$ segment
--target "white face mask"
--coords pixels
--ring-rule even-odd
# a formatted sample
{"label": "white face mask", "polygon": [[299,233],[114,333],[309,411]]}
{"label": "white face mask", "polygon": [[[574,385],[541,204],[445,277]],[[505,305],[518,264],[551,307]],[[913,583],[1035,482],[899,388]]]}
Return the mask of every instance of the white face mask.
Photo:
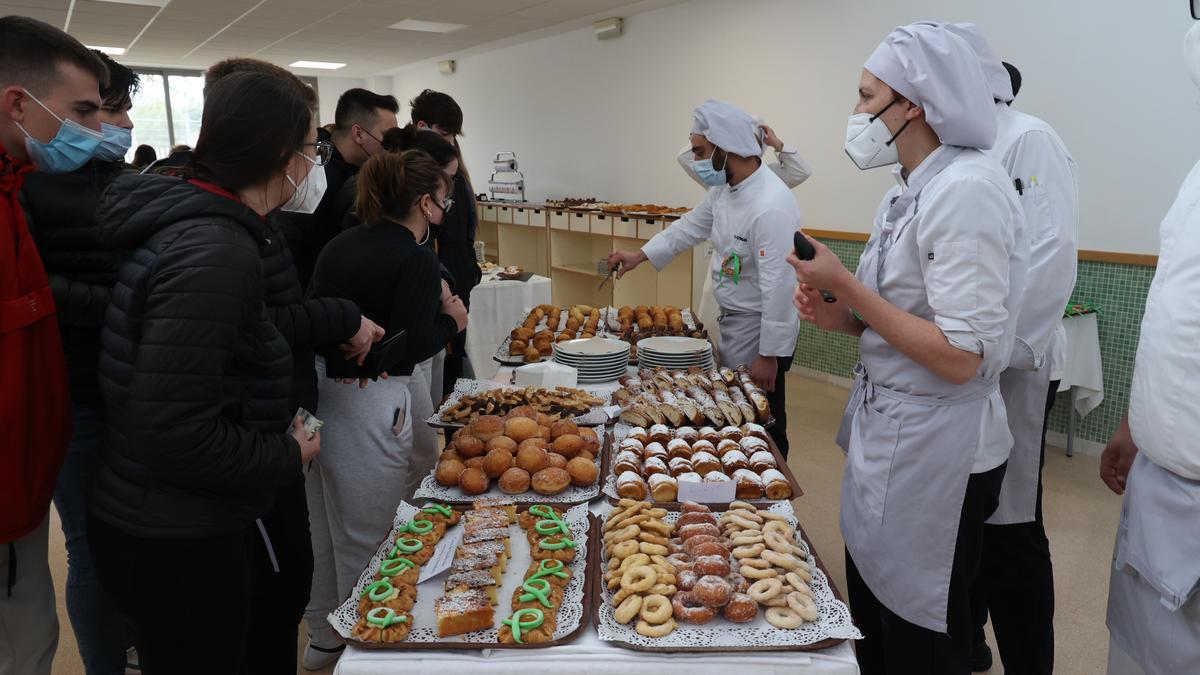
{"label": "white face mask", "polygon": [[316,160],[301,153],[296,153],[314,165],[305,178],[298,184],[289,175],[285,176],[294,188],[294,195],[281,207],[281,211],[305,214],[310,214],[314,212],[321,201],[327,188],[327,182],[324,167],[316,165]]}
{"label": "white face mask", "polygon": [[882,114],[899,99],[895,99],[877,114],[863,113],[852,114],[848,119],[845,146],[846,153],[861,171],[897,163],[899,159],[895,139],[907,125],[894,135],[890,131],[881,118]]}

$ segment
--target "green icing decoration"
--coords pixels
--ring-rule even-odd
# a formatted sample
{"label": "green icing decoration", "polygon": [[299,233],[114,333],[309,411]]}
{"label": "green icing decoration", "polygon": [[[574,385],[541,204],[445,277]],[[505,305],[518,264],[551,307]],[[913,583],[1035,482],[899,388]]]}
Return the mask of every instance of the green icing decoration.
{"label": "green icing decoration", "polygon": [[434,514],[440,514],[448,518],[452,516],[452,508],[443,504],[430,504],[422,509],[423,512]]}
{"label": "green icing decoration", "polygon": [[427,534],[433,531],[435,524],[431,521],[412,521],[403,524],[398,528],[398,532],[406,532],[419,535]]}
{"label": "green icing decoration", "polygon": [[391,558],[382,562],[379,569],[380,573],[385,576],[395,576],[409,569],[415,569],[416,565],[410,559],[402,558]]}
{"label": "green icing decoration", "polygon": [[546,540],[539,541],[539,547],[546,550],[554,551],[561,550],[565,548],[570,548],[574,549],[576,546],[576,542],[571,539],[566,537],[562,537],[560,542],[554,543],[550,543]]}
{"label": "green icing decoration", "polygon": [[419,540],[410,538],[400,537],[397,541],[389,556],[393,558],[403,554],[410,554],[418,552],[424,548],[424,544]]}
{"label": "green icing decoration", "polygon": [[408,622],[408,616],[400,615],[394,610],[386,607],[376,607],[369,611],[367,615],[367,622],[385,629],[394,624]]}
{"label": "green icing decoration", "polygon": [[546,608],[553,608],[553,604],[550,600],[549,596],[551,589],[550,583],[545,579],[534,579],[532,578],[522,583],[522,589],[527,592],[518,597],[518,602],[527,602],[536,599]]}
{"label": "green icing decoration", "polygon": [[548,576],[557,576],[564,579],[569,578],[569,574],[563,569],[564,565],[562,561],[551,559],[542,559],[539,570],[530,576],[530,580],[534,580],[541,579]]}
{"label": "green icing decoration", "polygon": [[382,579],[374,582],[366,587],[360,595],[360,598],[365,597],[369,597],[372,602],[384,602],[389,600],[396,596],[398,592],[387,579]]}
{"label": "green icing decoration", "polygon": [[[522,630],[529,631],[537,629],[543,625],[545,617],[544,612],[538,608],[524,608],[516,612],[508,619],[501,620],[503,624],[510,626],[514,641],[519,644],[524,644],[521,634]],[[521,620],[526,614],[535,617],[528,621]]]}

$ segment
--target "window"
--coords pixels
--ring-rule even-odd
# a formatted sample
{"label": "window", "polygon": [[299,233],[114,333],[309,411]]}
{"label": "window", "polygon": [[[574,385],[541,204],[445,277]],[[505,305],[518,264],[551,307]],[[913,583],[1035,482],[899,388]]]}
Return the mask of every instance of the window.
{"label": "window", "polygon": [[[125,159],[130,161],[137,146],[143,144],[153,147],[158,157],[163,158],[169,154],[171,148],[179,144],[194,146],[198,138],[203,110],[204,73],[196,71],[153,70],[137,69],[141,82],[140,89],[133,99],[131,118],[134,124],[131,147]],[[316,89],[318,84],[315,78],[301,77],[302,81]]]}

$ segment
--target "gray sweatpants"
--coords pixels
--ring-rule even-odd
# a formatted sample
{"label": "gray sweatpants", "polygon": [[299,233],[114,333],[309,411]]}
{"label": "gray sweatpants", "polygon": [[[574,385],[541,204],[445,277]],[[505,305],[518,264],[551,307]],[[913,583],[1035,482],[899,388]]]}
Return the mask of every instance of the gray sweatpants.
{"label": "gray sweatpants", "polygon": [[7,584],[10,568],[13,564],[8,543],[0,543],[0,675],[45,675],[50,673],[58,642],[59,626],[56,611],[55,594],[48,562],[48,536],[49,512],[35,530],[12,543],[16,556],[16,578],[10,596]]}
{"label": "gray sweatpants", "polygon": [[321,452],[305,475],[314,557],[314,570],[310,601],[304,616],[314,645],[330,648],[339,644],[325,618],[349,595],[366,565],[390,529],[398,502],[409,498],[437,460],[437,435],[424,421],[432,412],[427,381],[419,368],[412,377],[396,377],[372,382],[364,389],[325,378],[323,362],[317,361],[321,419],[326,423],[321,432]]}

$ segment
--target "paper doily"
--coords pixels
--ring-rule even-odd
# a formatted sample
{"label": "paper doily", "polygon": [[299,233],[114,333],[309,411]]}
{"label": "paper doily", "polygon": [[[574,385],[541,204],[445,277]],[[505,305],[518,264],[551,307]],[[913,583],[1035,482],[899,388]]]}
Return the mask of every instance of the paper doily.
{"label": "paper doily", "polygon": [[[431,578],[419,586],[416,603],[412,611],[414,625],[407,640],[390,645],[402,650],[406,644],[448,642],[497,644],[500,621],[511,613],[511,596],[523,581],[522,576],[532,562],[526,536],[518,525],[510,525],[512,556],[509,560],[501,586],[497,588],[498,604],[495,608],[495,627],[487,630],[449,637],[439,637],[436,629],[435,600],[442,596],[445,573]],[[559,612],[554,640],[562,639],[577,630],[584,619],[584,594],[587,589],[586,561],[590,520],[587,505],[580,505],[566,511],[564,515],[577,545],[572,571]],[[360,593],[373,581],[381,563],[386,557],[398,532],[399,525],[412,519],[419,508],[402,501],[397,509],[390,532],[364,570],[350,597],[327,617],[328,622],[343,638],[351,639],[353,629],[359,619],[358,608]]]}

